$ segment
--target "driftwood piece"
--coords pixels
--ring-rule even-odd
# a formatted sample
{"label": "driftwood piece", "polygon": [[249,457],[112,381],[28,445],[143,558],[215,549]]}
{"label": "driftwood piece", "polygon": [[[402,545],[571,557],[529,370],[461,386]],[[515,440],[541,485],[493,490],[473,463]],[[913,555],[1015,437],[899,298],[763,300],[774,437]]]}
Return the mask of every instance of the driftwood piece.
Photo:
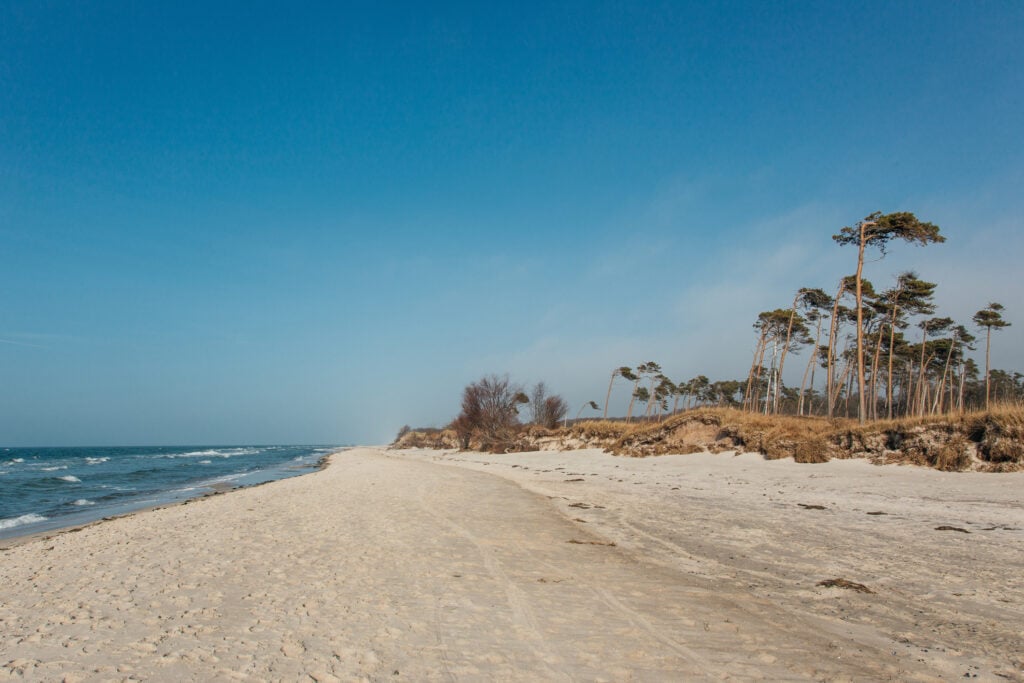
{"label": "driftwood piece", "polygon": [[862,593],[866,593],[870,594],[874,592],[865,585],[847,580],[842,578],[836,578],[834,579],[824,580],[818,583],[817,586],[828,587],[834,587],[847,589]]}

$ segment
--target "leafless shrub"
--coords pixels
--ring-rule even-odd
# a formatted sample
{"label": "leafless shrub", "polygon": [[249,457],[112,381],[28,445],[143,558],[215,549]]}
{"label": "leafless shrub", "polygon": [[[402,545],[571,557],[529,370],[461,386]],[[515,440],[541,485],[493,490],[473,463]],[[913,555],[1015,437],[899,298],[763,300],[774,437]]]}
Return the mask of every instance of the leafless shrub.
{"label": "leafless shrub", "polygon": [[529,401],[519,385],[512,383],[507,376],[488,375],[464,388],[461,413],[451,425],[458,435],[461,448],[469,448],[474,441],[478,442],[481,449],[496,452],[504,452],[513,443],[515,434],[520,424],[518,417],[518,406]]}
{"label": "leafless shrub", "polygon": [[549,395],[545,382],[538,382],[531,392],[529,407],[533,424],[550,429],[556,428],[561,420],[565,418],[568,411],[568,405],[560,395]]}

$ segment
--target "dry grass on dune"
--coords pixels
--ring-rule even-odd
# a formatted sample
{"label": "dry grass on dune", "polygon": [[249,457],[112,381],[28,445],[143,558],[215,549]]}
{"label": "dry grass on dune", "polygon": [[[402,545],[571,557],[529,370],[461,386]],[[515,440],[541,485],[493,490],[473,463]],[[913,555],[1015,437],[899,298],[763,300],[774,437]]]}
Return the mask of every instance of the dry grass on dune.
{"label": "dry grass on dune", "polygon": [[609,442],[606,447],[612,452],[625,455],[640,456],[670,453],[688,453],[708,450],[714,452],[739,449],[761,452],[768,458],[794,457],[800,462],[820,462],[826,459],[823,437],[836,423],[820,419],[789,416],[767,416],[726,408],[699,408],[675,415],[661,422],[645,422],[631,423],[596,421],[580,423],[570,428],[574,435],[584,439],[601,438]]}
{"label": "dry grass on dune", "polygon": [[[510,436],[500,449],[505,452],[558,449],[601,448],[618,455],[641,456],[734,450],[756,452],[770,459],[792,457],[799,463],[818,463],[834,458],[866,458],[877,463],[907,463],[951,471],[967,470],[1014,471],[1024,466],[1024,406],[1006,404],[995,409],[950,416],[931,416],[880,421],[859,425],[856,420],[755,414],[728,408],[697,408],[657,421],[590,420],[551,430],[529,426]],[[459,447],[451,430],[412,431],[397,442],[395,447]]]}

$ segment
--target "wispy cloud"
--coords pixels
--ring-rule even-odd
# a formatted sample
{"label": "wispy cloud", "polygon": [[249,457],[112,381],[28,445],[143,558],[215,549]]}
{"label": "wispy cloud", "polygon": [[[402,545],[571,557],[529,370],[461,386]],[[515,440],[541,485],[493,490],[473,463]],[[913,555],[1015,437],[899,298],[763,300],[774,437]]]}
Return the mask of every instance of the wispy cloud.
{"label": "wispy cloud", "polygon": [[0,343],[21,346],[37,348],[48,348],[45,346],[24,342],[0,338]]}
{"label": "wispy cloud", "polygon": [[24,332],[0,331],[0,343],[35,348],[50,348],[56,345],[74,340],[75,336],[59,333],[33,332]]}

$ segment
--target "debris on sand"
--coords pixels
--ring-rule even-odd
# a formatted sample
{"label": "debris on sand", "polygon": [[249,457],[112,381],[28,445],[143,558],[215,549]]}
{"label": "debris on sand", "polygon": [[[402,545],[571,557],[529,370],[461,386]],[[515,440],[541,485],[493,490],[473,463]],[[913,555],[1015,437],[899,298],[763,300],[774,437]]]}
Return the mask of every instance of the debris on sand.
{"label": "debris on sand", "polygon": [[589,541],[571,539],[566,542],[573,544],[592,545],[605,546],[611,547],[615,547],[617,545],[613,542]]}
{"label": "debris on sand", "polygon": [[842,578],[836,578],[819,582],[816,586],[842,588],[856,591],[856,592],[872,594],[874,592],[865,585],[847,580]]}

